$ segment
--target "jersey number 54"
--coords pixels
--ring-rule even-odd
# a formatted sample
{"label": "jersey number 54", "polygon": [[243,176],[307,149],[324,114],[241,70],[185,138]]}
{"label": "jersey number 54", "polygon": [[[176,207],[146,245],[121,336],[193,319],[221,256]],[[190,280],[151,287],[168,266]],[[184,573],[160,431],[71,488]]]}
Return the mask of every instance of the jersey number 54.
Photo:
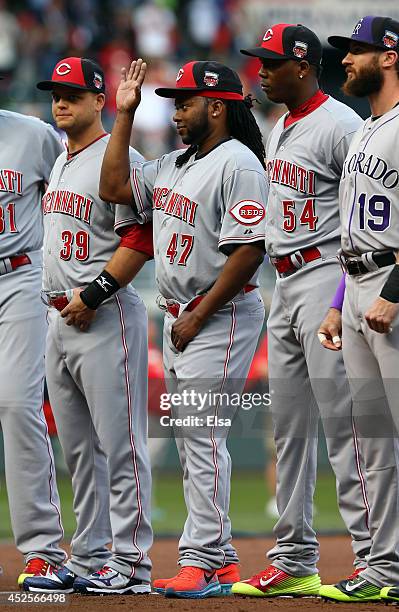
{"label": "jersey number 54", "polygon": [[283,220],[283,228],[285,232],[292,233],[297,229],[297,222],[299,216],[299,226],[308,226],[308,230],[314,232],[317,228],[318,217],[315,211],[315,199],[307,199],[300,214],[296,207],[296,203],[292,200],[286,200],[282,201],[284,219]]}

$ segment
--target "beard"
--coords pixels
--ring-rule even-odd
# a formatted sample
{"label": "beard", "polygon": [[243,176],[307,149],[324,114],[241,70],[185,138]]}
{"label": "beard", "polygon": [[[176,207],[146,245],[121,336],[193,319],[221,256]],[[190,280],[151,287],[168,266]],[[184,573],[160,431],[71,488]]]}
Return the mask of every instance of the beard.
{"label": "beard", "polygon": [[203,109],[205,110],[197,116],[196,120],[191,122],[190,127],[186,126],[186,135],[182,137],[182,142],[187,145],[197,145],[201,143],[207,136],[209,132],[209,121],[207,113],[207,109]]}
{"label": "beard", "polygon": [[358,70],[356,75],[348,78],[342,87],[342,90],[346,95],[358,97],[366,97],[379,92],[383,85],[383,74],[378,62],[378,58],[374,57],[371,64]]}

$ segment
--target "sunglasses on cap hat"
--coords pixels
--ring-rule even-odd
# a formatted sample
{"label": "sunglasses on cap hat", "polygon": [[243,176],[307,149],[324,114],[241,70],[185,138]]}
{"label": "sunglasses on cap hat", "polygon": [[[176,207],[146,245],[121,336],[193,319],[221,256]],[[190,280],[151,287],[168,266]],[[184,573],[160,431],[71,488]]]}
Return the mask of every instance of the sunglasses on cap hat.
{"label": "sunglasses on cap hat", "polygon": [[74,57],[68,57],[58,62],[53,71],[51,79],[39,82],[36,87],[41,90],[52,90],[55,85],[62,85],[78,89],[99,93],[105,93],[105,82],[103,70],[97,63],[90,59]]}
{"label": "sunglasses on cap hat", "polygon": [[350,47],[351,42],[359,42],[368,44],[383,50],[394,50],[399,52],[399,22],[388,17],[374,16],[369,15],[360,19],[356,25],[350,37],[340,36],[330,36],[328,39],[329,44],[338,49],[348,52]]}
{"label": "sunglasses on cap hat", "polygon": [[241,81],[238,75],[235,71],[220,63],[211,61],[193,61],[184,65],[179,71],[176,78],[176,86],[173,88],[156,88],[155,93],[160,96],[167,98],[175,98],[180,96],[192,94],[194,96],[213,97],[222,99],[239,100],[243,100],[243,90]]}
{"label": "sunglasses on cap hat", "polygon": [[322,57],[322,46],[320,40],[312,30],[300,24],[296,25],[292,24],[276,24],[267,29],[263,36],[260,46],[250,49],[241,49],[242,54],[261,59],[282,60],[307,60],[309,64],[320,65]]}

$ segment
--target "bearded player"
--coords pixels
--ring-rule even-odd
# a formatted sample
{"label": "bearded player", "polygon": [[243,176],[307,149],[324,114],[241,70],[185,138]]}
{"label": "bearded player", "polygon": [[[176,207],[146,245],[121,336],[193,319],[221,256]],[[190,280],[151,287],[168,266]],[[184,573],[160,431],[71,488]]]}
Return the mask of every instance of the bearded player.
{"label": "bearded player", "polygon": [[[371,548],[366,567],[352,580],[343,580],[333,586],[323,586],[319,593],[328,599],[349,602],[380,600],[399,602],[398,507],[399,472],[398,453],[399,409],[398,405],[399,333],[398,319],[399,305],[399,248],[397,195],[399,182],[399,158],[397,144],[399,129],[399,22],[387,17],[367,16],[358,21],[350,37],[332,36],[328,42],[346,53],[343,62],[347,75],[343,90],[348,95],[368,98],[372,115],[354,135],[344,165],[340,189],[340,210],[342,223],[341,260],[347,275],[342,314],[342,351],[353,397],[355,422],[359,433],[360,448],[369,478]],[[326,348],[334,349],[333,336],[341,333],[341,316],[336,308],[327,317],[320,327],[321,340]],[[342,288],[338,297],[343,298]]]}
{"label": "bearded player", "polygon": [[267,186],[264,174],[264,151],[260,132],[250,110],[250,100],[244,100],[240,79],[233,70],[216,62],[191,62],[179,69],[175,87],[156,89],[157,95],[175,99],[174,121],[184,144],[191,145],[184,151],[174,151],[155,161],[130,165],[127,153],[134,114],[140,100],[140,88],[147,66],[139,59],[124,74],[117,95],[117,115],[101,173],[100,194],[130,205],[133,214],[144,222],[154,214],[154,253],[157,281],[165,310],[164,331],[164,364],[166,384],[183,398],[185,393],[205,392],[209,404],[199,414],[195,404],[171,406],[172,417],[191,416],[198,419],[193,425],[175,430],[176,443],[184,473],[183,486],[188,515],[179,544],[179,573],[176,577],[154,581],[154,588],[168,597],[202,598],[228,591],[239,576],[237,552],[232,545],[229,512],[231,462],[226,444],[229,423],[236,409],[213,399],[213,394],[232,397],[231,392],[241,393],[256,347],[264,316],[264,307],[258,289],[258,268],[263,259],[264,221]]}

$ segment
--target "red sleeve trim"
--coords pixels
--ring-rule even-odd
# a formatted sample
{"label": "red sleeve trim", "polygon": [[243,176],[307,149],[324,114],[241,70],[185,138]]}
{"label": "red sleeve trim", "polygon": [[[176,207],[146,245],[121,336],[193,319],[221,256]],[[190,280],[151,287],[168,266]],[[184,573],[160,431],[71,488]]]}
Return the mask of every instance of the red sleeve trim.
{"label": "red sleeve trim", "polygon": [[146,254],[153,259],[154,254],[153,247],[153,230],[152,223],[150,222],[143,225],[141,224],[136,224],[123,227],[118,229],[118,233],[121,237],[120,246],[132,249]]}

